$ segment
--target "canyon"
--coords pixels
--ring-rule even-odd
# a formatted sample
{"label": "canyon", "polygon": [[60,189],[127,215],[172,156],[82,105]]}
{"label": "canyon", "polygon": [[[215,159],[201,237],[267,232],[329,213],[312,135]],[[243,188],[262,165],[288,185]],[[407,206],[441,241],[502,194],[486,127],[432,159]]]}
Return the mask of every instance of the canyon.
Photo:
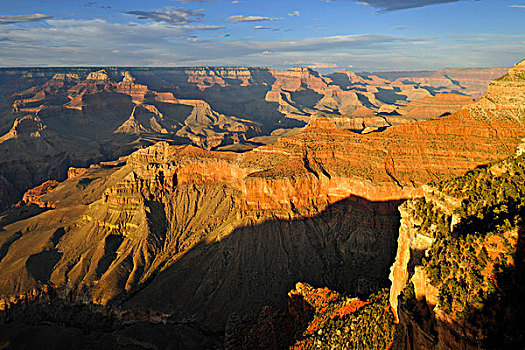
{"label": "canyon", "polygon": [[331,119],[340,127],[360,133],[381,131],[391,126],[413,121],[433,119],[456,112],[471,101],[467,96],[476,97],[482,85],[486,86],[497,72],[504,74],[504,69],[481,70],[477,73],[455,76],[454,80],[459,86],[437,80],[404,83],[402,77],[392,81],[373,75],[361,75],[345,70],[324,77],[310,68],[293,68],[287,71],[279,71],[268,68],[135,68],[125,69],[108,67],[103,69],[83,68],[0,68],[0,151],[5,155],[0,162],[0,211],[21,200],[25,191],[48,180],[65,180],[69,167],[88,167],[101,161],[109,161],[160,141],[176,144],[192,144],[198,147],[215,150],[246,151],[262,145],[275,142],[279,137],[295,134],[311,120],[321,116]]}
{"label": "canyon", "polygon": [[[438,194],[428,182],[449,181],[472,170],[513,154],[525,135],[525,61],[491,83],[481,99],[483,79],[493,79],[500,71],[469,72],[442,71],[426,77],[401,76],[391,80],[375,75],[360,75],[344,70],[325,77],[307,67],[280,71],[265,68],[134,69],[1,71],[2,83],[21,90],[2,99],[0,148],[6,155],[0,165],[0,195],[5,211],[0,214],[0,274],[0,309],[13,316],[22,305],[47,300],[50,289],[61,300],[130,312],[153,315],[183,332],[214,334],[233,329],[237,315],[258,315],[265,304],[285,309],[289,290],[291,299],[304,298],[308,304],[289,304],[285,318],[300,324],[292,333],[301,334],[305,321],[298,309],[309,310],[325,321],[322,306],[311,294],[331,295],[328,290],[314,290],[309,285],[365,296],[391,285],[389,303],[384,296],[361,300],[333,295],[332,301],[352,315],[367,309],[368,302],[386,314],[400,321],[399,349],[428,338],[398,300],[408,281],[413,281],[416,298],[437,306],[436,287],[427,282],[420,260],[433,243],[432,238],[416,232],[420,218],[411,218],[414,204],[423,197],[451,215],[460,199]],[[426,348],[438,348],[451,338],[445,326]],[[248,329],[266,329],[248,320]],[[133,319],[133,325],[155,317]],[[225,337],[238,344],[238,337]]]}

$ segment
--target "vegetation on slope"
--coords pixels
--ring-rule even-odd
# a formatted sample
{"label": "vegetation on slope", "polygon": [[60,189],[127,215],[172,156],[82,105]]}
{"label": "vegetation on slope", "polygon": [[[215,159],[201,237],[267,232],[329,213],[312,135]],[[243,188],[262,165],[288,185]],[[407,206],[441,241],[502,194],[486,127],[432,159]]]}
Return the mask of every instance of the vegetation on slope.
{"label": "vegetation on slope", "polygon": [[439,296],[440,306],[444,311],[458,318],[464,318],[473,314],[472,309],[481,310],[491,294],[497,291],[495,276],[503,271],[505,267],[513,263],[515,248],[511,231],[521,225],[523,212],[525,205],[525,157],[521,156],[516,158],[512,157],[502,162],[471,172],[464,176],[438,185],[437,188],[445,194],[463,198],[461,206],[454,211],[454,215],[458,217],[459,223],[453,227],[451,234],[442,229],[436,230],[436,239],[430,250],[426,268],[432,284],[439,286],[440,292]]}
{"label": "vegetation on slope", "polygon": [[[522,331],[516,329],[513,321],[523,317],[519,284],[523,274],[521,270],[522,259],[519,246],[525,208],[525,156],[521,155],[503,160],[472,171],[461,177],[431,185],[431,194],[425,198],[412,201],[412,218],[421,225],[417,229],[419,233],[434,238],[432,246],[426,253],[422,263],[427,273],[430,283],[438,289],[438,308],[459,325],[476,330],[476,338],[481,339],[488,346],[512,346],[523,339]],[[409,312],[414,299],[412,288],[405,288],[402,303]]]}
{"label": "vegetation on slope", "polygon": [[385,289],[371,296],[365,301],[342,295],[324,288],[314,290],[304,299],[316,309],[312,320],[300,339],[291,349],[297,350],[310,349],[386,349],[393,342],[394,328],[394,318],[388,300],[388,291]]}
{"label": "vegetation on slope", "polygon": [[269,307],[264,307],[257,319],[250,320],[239,315],[231,319],[226,328],[225,346],[227,350],[241,349],[248,350],[278,350],[282,349],[299,350],[324,349],[385,349],[390,347],[393,341],[395,327],[393,313],[388,301],[388,291],[385,289],[371,296],[365,301],[338,293],[326,288],[316,288],[304,283],[297,283],[296,289],[289,293],[288,310],[283,311]]}

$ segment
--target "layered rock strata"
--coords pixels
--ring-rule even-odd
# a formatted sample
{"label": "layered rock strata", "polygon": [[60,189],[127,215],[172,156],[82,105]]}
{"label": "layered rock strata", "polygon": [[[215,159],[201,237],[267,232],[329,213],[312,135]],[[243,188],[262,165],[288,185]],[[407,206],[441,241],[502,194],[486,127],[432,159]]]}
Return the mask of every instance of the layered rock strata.
{"label": "layered rock strata", "polygon": [[[2,210],[17,202],[25,191],[48,179],[63,180],[69,167],[86,167],[100,160],[106,160],[130,153],[133,149],[162,140],[174,143],[192,143],[202,148],[246,151],[263,143],[274,142],[283,133],[272,133],[281,129],[297,128],[322,115],[329,117],[339,126],[353,131],[366,133],[380,131],[397,124],[415,120],[432,119],[458,110],[463,104],[424,102],[414,109],[409,103],[434,94],[437,90],[412,81],[406,84],[399,80],[394,82],[373,75],[363,76],[344,70],[325,77],[310,68],[293,68],[287,71],[280,71],[267,68],[212,68],[135,68],[131,69],[109,68],[98,70],[87,68],[0,69],[3,102],[0,108],[0,147],[9,157],[0,166],[0,197]],[[472,72],[464,77],[481,84],[484,78],[471,78],[477,73]],[[444,87],[439,92],[451,92],[455,90]],[[14,178],[14,172],[27,175]],[[464,76],[457,76],[458,80],[460,85]]]}
{"label": "layered rock strata", "polygon": [[[16,277],[0,281],[0,292],[4,300],[15,301],[19,295],[50,284],[69,288],[71,297],[77,300],[102,304],[118,304],[125,308],[154,310],[182,318],[192,317],[217,329],[223,328],[231,312],[257,312],[262,304],[282,305],[282,297],[298,280],[335,289],[367,293],[387,284],[388,269],[394,257],[399,218],[396,209],[400,201],[424,194],[420,186],[430,181],[450,178],[508,154],[523,137],[520,68],[519,64],[509,75],[491,86],[488,97],[452,115],[429,121],[394,126],[381,133],[360,134],[336,127],[328,118],[318,118],[297,134],[281,138],[274,143],[245,153],[215,152],[191,146],[171,145],[164,142],[134,152],[124,163],[104,164],[59,185],[54,191],[43,195],[38,199],[53,209],[18,220],[2,221],[0,268],[2,274]],[[100,80],[92,79],[88,86],[98,86]],[[160,98],[168,100],[172,97],[162,93]],[[17,211],[8,215],[16,218]]]}
{"label": "layered rock strata", "polygon": [[0,107],[0,120],[11,128],[7,130],[0,130],[0,148],[5,156],[0,163],[0,175],[5,181],[0,181],[0,209],[4,209],[21,198],[25,191],[48,179],[64,180],[68,167],[86,167],[97,161],[113,159],[119,156],[128,154],[135,149],[162,140],[174,143],[192,143],[207,149],[242,142],[251,137],[261,133],[261,125],[256,122],[219,113],[213,110],[208,103],[201,100],[176,99],[172,93],[151,91],[146,85],[136,83],[134,77],[127,71],[122,72],[123,78],[111,71],[101,70],[88,73],[84,80],[76,73],[57,73],[42,85],[32,87],[11,97],[9,109],[5,106]]}
{"label": "layered rock strata", "polygon": [[[423,198],[406,202],[400,209],[401,221],[396,259],[391,271],[392,286],[390,293],[390,301],[400,324],[397,348],[402,349],[416,348],[427,349],[460,348],[472,349],[502,347],[513,348],[522,342],[525,336],[520,328],[515,326],[523,322],[523,310],[519,306],[522,295],[523,263],[522,234],[523,222],[523,186],[522,181],[524,161],[520,146],[517,155],[473,171],[464,176],[451,180],[426,186]],[[468,107],[469,113],[478,115],[480,119],[489,120],[504,117],[522,120],[525,85],[525,62],[520,62],[508,74],[492,83],[484,97],[477,103]]]}

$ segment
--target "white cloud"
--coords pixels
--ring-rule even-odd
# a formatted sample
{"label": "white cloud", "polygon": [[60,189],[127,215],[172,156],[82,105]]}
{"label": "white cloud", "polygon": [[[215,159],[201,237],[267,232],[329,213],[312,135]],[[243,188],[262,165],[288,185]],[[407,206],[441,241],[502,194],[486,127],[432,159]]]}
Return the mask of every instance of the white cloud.
{"label": "white cloud", "polygon": [[21,15],[1,15],[0,18],[0,24],[9,24],[25,22],[38,21],[53,18],[53,16],[43,14],[35,13],[37,14]]}
{"label": "white cloud", "polygon": [[[187,40],[195,41],[195,37],[191,33],[225,28],[222,26],[196,25],[173,26],[160,22],[119,24],[111,23],[101,19],[94,20],[47,20],[47,28],[26,28],[22,30],[18,28],[7,26],[0,27],[0,38],[5,37],[10,41],[0,42],[0,60],[3,66],[70,65],[177,65],[178,59],[185,59],[184,50],[180,54],[177,48],[188,46]],[[194,42],[190,45],[199,45]]]}
{"label": "white cloud", "polygon": [[[2,66],[99,66],[103,65],[120,66],[185,66],[208,65],[271,66],[277,68],[285,68],[291,64],[312,65],[330,64],[345,67],[351,63],[358,70],[393,70],[436,69],[444,67],[461,67],[474,60],[481,66],[509,66],[523,58],[523,45],[524,35],[462,35],[421,38],[402,35],[381,35],[371,34],[328,36],[284,41],[255,41],[250,37],[244,37],[238,41],[224,40],[206,32],[222,28],[222,26],[200,25],[174,25],[163,22],[146,22],[119,24],[100,19],[94,20],[60,20],[52,19],[46,21],[46,26],[22,28],[14,24],[0,26],[0,61]],[[199,32],[199,39],[194,35]]]}
{"label": "white cloud", "polygon": [[300,16],[300,11],[295,11],[293,12],[288,14],[288,16],[292,17],[297,16],[297,17]]}
{"label": "white cloud", "polygon": [[276,18],[261,16],[255,16],[239,15],[235,15],[227,18],[229,20],[235,23],[244,22],[265,21],[275,21],[282,20],[282,18]]}
{"label": "white cloud", "polygon": [[316,69],[325,69],[336,68],[338,67],[337,64],[333,63],[312,63],[308,65],[309,68]]}
{"label": "white cloud", "polygon": [[235,44],[239,47],[243,47],[264,50],[270,49],[273,51],[311,51],[322,50],[328,48],[337,48],[341,49],[358,46],[365,47],[371,45],[388,43],[390,42],[403,41],[402,39],[392,36],[386,35],[364,34],[362,35],[345,35],[322,37],[318,37],[287,41],[279,42],[239,42]]}
{"label": "white cloud", "polygon": [[160,9],[152,11],[129,11],[125,14],[135,15],[139,19],[143,19],[155,22],[164,22],[169,23],[175,25],[182,25],[190,23],[201,20],[205,15],[198,11],[193,11],[187,8],[179,7],[166,6],[164,9]]}

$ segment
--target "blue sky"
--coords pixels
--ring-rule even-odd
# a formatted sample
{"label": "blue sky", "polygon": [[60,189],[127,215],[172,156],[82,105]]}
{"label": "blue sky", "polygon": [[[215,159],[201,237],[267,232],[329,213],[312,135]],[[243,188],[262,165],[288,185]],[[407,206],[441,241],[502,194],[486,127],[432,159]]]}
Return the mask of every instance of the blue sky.
{"label": "blue sky", "polygon": [[525,0],[294,0],[235,1],[227,0],[151,0],[147,1],[127,0],[26,0],[20,1],[0,0],[0,66],[203,66],[268,66],[280,69],[296,66],[308,66],[323,70],[347,68],[358,71],[439,69],[445,67],[470,67],[509,66],[525,58]]}

